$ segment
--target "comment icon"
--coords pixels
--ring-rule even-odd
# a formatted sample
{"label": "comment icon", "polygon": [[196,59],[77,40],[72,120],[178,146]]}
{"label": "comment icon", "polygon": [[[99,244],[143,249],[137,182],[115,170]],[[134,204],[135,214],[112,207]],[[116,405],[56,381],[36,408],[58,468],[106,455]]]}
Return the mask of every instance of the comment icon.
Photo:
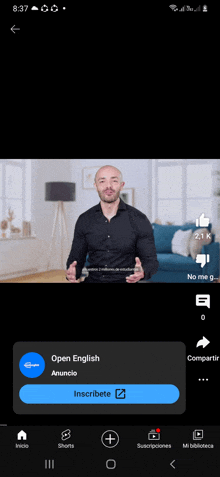
{"label": "comment icon", "polygon": [[210,308],[210,295],[206,294],[200,294],[196,295],[196,306],[205,306],[209,308]]}

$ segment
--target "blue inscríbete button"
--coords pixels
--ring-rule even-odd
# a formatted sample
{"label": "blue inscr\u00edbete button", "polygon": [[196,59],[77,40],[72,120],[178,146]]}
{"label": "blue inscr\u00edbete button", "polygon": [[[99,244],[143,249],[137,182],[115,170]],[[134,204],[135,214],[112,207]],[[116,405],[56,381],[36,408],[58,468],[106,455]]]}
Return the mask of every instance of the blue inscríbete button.
{"label": "blue inscr\u00edbete button", "polygon": [[55,384],[51,385],[43,384],[24,385],[20,390],[19,394],[20,400],[27,404],[120,404],[173,404],[179,399],[180,393],[178,388],[172,384],[97,384],[77,384],[79,385],[67,384],[59,385]]}

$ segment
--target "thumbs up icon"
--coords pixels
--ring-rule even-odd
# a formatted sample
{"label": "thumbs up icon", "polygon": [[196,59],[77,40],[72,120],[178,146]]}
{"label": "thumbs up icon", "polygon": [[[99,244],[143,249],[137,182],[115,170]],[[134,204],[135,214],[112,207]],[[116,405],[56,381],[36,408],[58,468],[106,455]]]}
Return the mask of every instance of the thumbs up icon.
{"label": "thumbs up icon", "polygon": [[198,220],[197,218],[196,221],[196,226],[199,227],[207,227],[209,224],[209,218],[205,218],[204,215],[206,214],[202,213]]}

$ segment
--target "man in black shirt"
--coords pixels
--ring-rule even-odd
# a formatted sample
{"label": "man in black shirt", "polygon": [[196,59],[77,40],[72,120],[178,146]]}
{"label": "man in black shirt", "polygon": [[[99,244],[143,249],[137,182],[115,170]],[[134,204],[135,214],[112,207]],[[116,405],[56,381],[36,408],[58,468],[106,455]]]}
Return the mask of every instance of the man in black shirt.
{"label": "man in black shirt", "polygon": [[123,202],[120,198],[120,194],[125,184],[122,180],[122,174],[118,169],[112,166],[104,166],[97,172],[94,184],[101,200],[99,204],[91,208],[80,216],[77,221],[71,251],[67,263],[67,279],[72,283],[78,283],[88,254],[89,267],[87,267],[90,276],[85,279],[85,283],[136,283],[143,278],[149,279],[158,270],[158,264],[152,227],[146,216],[137,209]]}

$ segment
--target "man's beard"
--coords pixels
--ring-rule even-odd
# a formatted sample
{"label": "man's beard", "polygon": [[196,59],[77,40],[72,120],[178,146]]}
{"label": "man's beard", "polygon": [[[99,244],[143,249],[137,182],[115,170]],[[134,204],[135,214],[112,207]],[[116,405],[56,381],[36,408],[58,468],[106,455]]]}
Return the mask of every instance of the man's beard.
{"label": "man's beard", "polygon": [[117,192],[113,192],[113,194],[108,196],[105,192],[100,192],[98,191],[99,196],[102,201],[107,203],[111,203],[116,201],[119,198],[120,194],[120,190]]}

